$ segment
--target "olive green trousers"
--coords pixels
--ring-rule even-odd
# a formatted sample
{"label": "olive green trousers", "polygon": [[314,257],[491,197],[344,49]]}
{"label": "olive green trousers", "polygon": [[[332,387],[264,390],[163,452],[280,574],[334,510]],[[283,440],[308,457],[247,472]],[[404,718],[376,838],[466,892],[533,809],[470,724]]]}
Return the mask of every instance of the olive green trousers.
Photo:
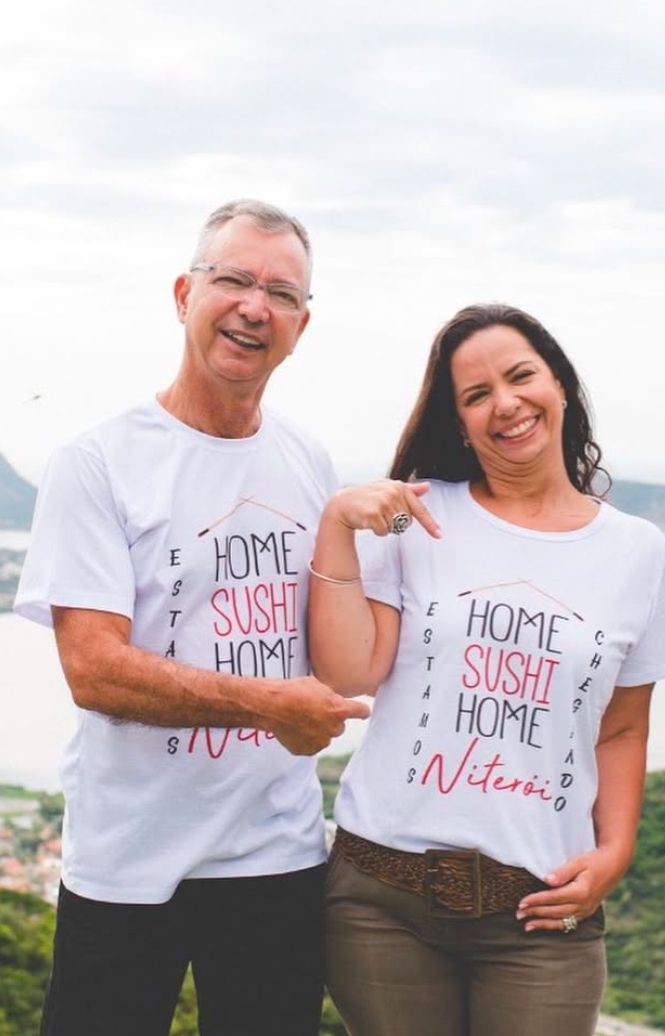
{"label": "olive green trousers", "polygon": [[593,1036],[606,975],[602,908],[572,933],[526,932],[511,913],[487,915],[479,919],[447,919],[433,916],[423,896],[393,888],[359,871],[338,853],[333,854],[327,880],[327,985],[351,1036]]}

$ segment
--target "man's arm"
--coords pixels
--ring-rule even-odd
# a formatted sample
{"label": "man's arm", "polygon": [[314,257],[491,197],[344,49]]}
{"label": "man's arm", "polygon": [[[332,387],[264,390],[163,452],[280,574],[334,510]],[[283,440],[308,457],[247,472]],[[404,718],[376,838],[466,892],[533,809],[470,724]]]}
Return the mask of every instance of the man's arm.
{"label": "man's arm", "polygon": [[227,675],[205,670],[162,657],[130,644],[131,621],[116,613],[53,606],[53,621],[61,663],[75,702],[78,706],[123,720],[164,727],[251,727],[272,732],[287,749],[297,755],[311,755],[328,745],[332,738],[342,733],[346,718],[366,718],[370,711],[363,703],[342,698],[312,676],[285,680]]}

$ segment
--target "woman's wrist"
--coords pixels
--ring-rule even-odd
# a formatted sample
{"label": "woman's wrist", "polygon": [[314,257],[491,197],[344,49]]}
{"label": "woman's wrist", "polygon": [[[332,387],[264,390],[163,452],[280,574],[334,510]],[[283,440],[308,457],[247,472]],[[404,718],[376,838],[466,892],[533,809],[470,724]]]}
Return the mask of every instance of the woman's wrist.
{"label": "woman's wrist", "polygon": [[352,541],[355,533],[355,528],[346,518],[343,505],[343,499],[340,498],[343,491],[340,491],[328,501],[321,514],[319,529],[322,531],[327,528],[333,534],[339,530],[343,530],[349,535],[346,537]]}

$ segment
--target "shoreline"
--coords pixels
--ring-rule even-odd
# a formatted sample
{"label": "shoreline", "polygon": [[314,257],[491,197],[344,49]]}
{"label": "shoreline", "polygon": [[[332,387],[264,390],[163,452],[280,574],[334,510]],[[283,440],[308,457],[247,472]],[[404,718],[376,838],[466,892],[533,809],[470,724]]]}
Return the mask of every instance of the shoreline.
{"label": "shoreline", "polygon": [[[0,655],[3,671],[3,722],[0,728],[0,782],[21,785],[32,790],[60,791],[59,769],[62,750],[75,728],[76,712],[60,667],[55,644],[51,630],[27,621],[11,613],[0,614]],[[647,771],[665,770],[665,679],[656,686],[652,699],[651,728],[648,748]],[[346,731],[320,754],[326,756],[341,756],[352,752],[361,743],[365,722],[358,720],[348,721]]]}

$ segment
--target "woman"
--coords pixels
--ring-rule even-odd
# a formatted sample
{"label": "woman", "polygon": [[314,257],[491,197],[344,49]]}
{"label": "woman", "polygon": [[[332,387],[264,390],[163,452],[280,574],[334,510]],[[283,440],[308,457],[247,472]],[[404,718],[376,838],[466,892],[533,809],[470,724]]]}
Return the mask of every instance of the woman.
{"label": "woman", "polygon": [[579,378],[559,346],[536,320],[515,308],[472,306],[455,315],[435,339],[419,397],[397,449],[390,480],[340,491],[325,508],[311,565],[311,649],[317,676],[345,694],[378,694],[369,730],[344,776],[336,808],[338,835],[328,877],[329,986],[352,1036],[592,1036],[605,977],[602,900],[628,867],[640,808],[650,696],[654,681],[665,674],[665,539],[652,524],[617,511],[591,494],[600,459]]}

